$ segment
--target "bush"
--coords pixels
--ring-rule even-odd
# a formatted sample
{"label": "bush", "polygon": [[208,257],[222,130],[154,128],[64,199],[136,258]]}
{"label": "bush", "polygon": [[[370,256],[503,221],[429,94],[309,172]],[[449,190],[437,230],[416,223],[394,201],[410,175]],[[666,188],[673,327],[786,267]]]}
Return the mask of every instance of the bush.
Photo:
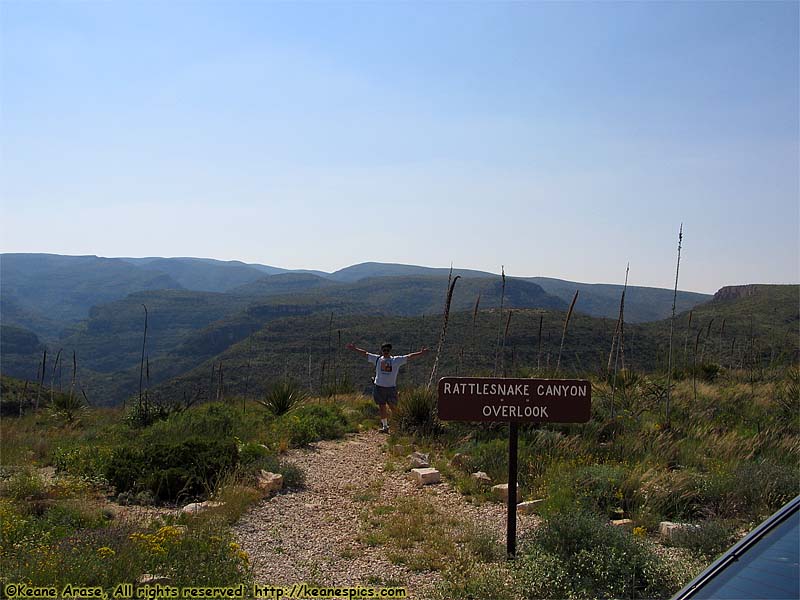
{"label": "bush", "polygon": [[730,547],[734,540],[734,529],[724,522],[717,520],[709,520],[691,528],[681,530],[673,534],[672,544],[689,550],[693,553],[706,559],[712,561],[720,554]]}
{"label": "bush", "polygon": [[214,402],[205,404],[189,410],[171,414],[166,420],[157,422],[143,432],[142,437],[143,446],[160,443],[164,440],[170,440],[176,442],[196,438],[220,439],[227,438],[252,439],[258,427],[258,423],[239,408],[226,404]]}
{"label": "bush", "polygon": [[545,524],[534,532],[526,546],[520,565],[520,574],[527,598],[601,597],[624,598],[644,598],[668,596],[680,586],[685,575],[676,577],[667,564],[653,550],[647,541],[631,536],[628,532],[610,526],[603,520],[588,512],[557,513]]}
{"label": "bush", "polygon": [[99,446],[82,445],[70,448],[58,447],[53,454],[53,465],[57,471],[81,477],[94,478],[103,476],[112,452],[111,448]]}
{"label": "bush", "polygon": [[143,428],[148,427],[158,421],[166,420],[173,412],[177,412],[175,406],[149,402],[140,404],[136,401],[125,414],[123,421],[133,428]]}
{"label": "bush", "polygon": [[609,518],[621,518],[623,513],[629,511],[632,504],[632,491],[625,484],[628,475],[623,467],[605,464],[578,467],[571,470],[561,471],[550,483],[545,510],[550,514],[568,510],[576,509],[597,513]]}
{"label": "bush", "polygon": [[281,437],[288,440],[289,444],[294,447],[300,447],[324,439],[336,439],[342,437],[348,428],[348,421],[341,409],[335,405],[305,405],[278,419],[273,424],[273,429],[276,437]]}
{"label": "bush", "polygon": [[18,501],[23,501],[40,500],[47,496],[45,483],[41,476],[31,469],[22,469],[14,474],[0,486],[0,494],[13,500]]}
{"label": "bush", "polygon": [[155,500],[172,502],[205,496],[212,489],[223,474],[235,467],[238,461],[238,452],[233,440],[205,440],[196,438],[177,442],[166,441],[143,448],[124,446],[114,450],[106,470],[106,477],[118,492],[131,492],[135,494],[148,490]]}
{"label": "bush", "polygon": [[441,427],[438,419],[436,394],[431,390],[419,387],[404,391],[400,396],[395,414],[398,420],[400,429],[405,432],[426,435],[438,433]]}

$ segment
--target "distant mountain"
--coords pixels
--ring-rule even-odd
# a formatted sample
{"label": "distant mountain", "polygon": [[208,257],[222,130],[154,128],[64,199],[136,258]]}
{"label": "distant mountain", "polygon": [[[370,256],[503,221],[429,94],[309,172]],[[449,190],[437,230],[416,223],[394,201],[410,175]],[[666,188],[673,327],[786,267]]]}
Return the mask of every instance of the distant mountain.
{"label": "distant mountain", "polygon": [[[547,292],[570,302],[576,290],[580,291],[575,310],[594,316],[612,318],[618,318],[620,300],[623,286],[614,284],[588,284],[543,277],[532,277],[524,279],[538,284]],[[658,288],[635,286],[627,286],[624,315],[626,321],[636,323],[654,321],[666,318],[671,315],[673,295],[673,290]],[[682,312],[711,299],[711,295],[678,290],[675,312]]]}
{"label": "distant mountain", "polygon": [[[449,268],[435,268],[411,265],[373,262],[365,262],[338,270],[329,275],[330,279],[343,282],[353,282],[368,278],[407,276],[428,276],[443,275],[447,276],[450,270]],[[464,277],[480,277],[493,276],[493,273],[466,269],[453,269],[453,275],[460,275]]]}
{"label": "distant mountain", "polygon": [[6,254],[0,255],[0,297],[4,308],[8,307],[11,311],[2,315],[3,324],[33,327],[37,334],[50,337],[57,333],[51,325],[57,323],[60,328],[87,317],[90,307],[122,298],[130,293],[143,290],[170,289],[181,289],[181,285],[166,273],[145,267],[139,267],[119,259],[100,258],[96,256],[66,256],[47,254]]}
{"label": "distant mountain", "polygon": [[220,261],[211,259],[193,258],[144,258],[140,259],[124,258],[126,262],[150,269],[160,271],[168,275],[183,287],[190,290],[214,292],[223,292],[238,286],[246,284],[263,277],[265,273],[272,274],[286,272],[282,269],[261,265],[257,267],[249,265],[239,261]]}

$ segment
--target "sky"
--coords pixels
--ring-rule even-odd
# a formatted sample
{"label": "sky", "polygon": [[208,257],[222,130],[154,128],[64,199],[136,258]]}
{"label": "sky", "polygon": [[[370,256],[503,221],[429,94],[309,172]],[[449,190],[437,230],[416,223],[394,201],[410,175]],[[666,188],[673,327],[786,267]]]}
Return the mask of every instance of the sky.
{"label": "sky", "polygon": [[755,2],[352,2],[33,2],[2,0],[0,4],[0,251],[121,256],[195,256],[328,271],[367,261],[473,268],[517,276],[545,276],[585,282],[621,283],[630,261],[630,285],[674,286],[678,230],[684,224],[679,288],[710,293],[728,284],[800,282],[800,2]]}

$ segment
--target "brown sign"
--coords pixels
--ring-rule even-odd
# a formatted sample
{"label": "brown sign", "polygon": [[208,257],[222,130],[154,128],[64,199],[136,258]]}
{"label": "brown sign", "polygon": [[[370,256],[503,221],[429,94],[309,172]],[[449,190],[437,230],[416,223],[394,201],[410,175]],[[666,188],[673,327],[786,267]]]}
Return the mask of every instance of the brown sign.
{"label": "brown sign", "polygon": [[446,377],[439,380],[438,388],[438,415],[441,420],[516,422],[540,422],[573,423],[590,421],[591,395],[591,382],[584,380],[484,378]]}

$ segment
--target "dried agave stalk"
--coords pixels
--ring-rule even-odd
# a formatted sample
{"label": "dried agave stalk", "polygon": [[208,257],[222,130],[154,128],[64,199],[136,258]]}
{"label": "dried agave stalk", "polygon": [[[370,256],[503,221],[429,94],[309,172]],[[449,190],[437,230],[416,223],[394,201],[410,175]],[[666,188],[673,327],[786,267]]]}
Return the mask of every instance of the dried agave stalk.
{"label": "dried agave stalk", "polygon": [[142,391],[144,371],[145,349],[147,329],[148,317],[148,313],[146,305],[142,304],[145,312],[144,328],[142,348],[140,368],[139,393],[139,408],[141,411],[142,405]]}
{"label": "dried agave stalk", "polygon": [[576,291],[572,300],[565,318],[560,346],[556,368],[556,373],[558,373],[560,369],[561,358],[568,326],[570,320],[579,294],[579,290]]}
{"label": "dried agave stalk", "polygon": [[538,340],[537,363],[537,370],[541,369],[541,362],[542,340],[543,313],[540,317],[538,333]]}
{"label": "dried agave stalk", "polygon": [[505,328],[503,336],[501,354],[501,369],[503,373],[503,377],[507,376],[506,375],[505,366],[505,347],[512,315],[514,310],[510,310],[507,317]]}
{"label": "dried agave stalk", "polygon": [[430,388],[434,379],[443,346],[445,341],[452,297],[455,285],[460,276],[458,274],[450,283],[446,299],[442,328],[432,369],[427,388]]}
{"label": "dried agave stalk", "polygon": [[[616,330],[619,339],[617,347],[616,357],[614,361],[614,368],[611,399],[611,417],[615,418],[615,395],[617,379],[618,367],[621,357],[621,364],[624,371],[624,302],[627,286],[629,271],[629,262],[626,267],[626,274],[622,294],[621,294],[619,315],[617,323]],[[612,339],[612,353],[614,348],[614,344]],[[611,354],[609,357],[609,367],[611,360]]]}
{"label": "dried agave stalk", "polygon": [[667,384],[665,410],[666,416],[666,427],[670,428],[670,399],[671,389],[672,367],[672,351],[673,343],[674,323],[676,308],[677,291],[682,241],[682,222],[681,224],[679,234],[677,257],[676,274],[671,318],[670,323],[669,349],[668,360],[668,365]]}
{"label": "dried agave stalk", "polygon": [[496,347],[494,366],[493,375],[496,376],[497,372],[502,330],[502,319],[504,303],[504,296],[506,284],[506,277],[504,271],[504,266],[501,265],[501,276],[502,280],[501,297],[498,319],[498,333]]}
{"label": "dried agave stalk", "polygon": [[59,349],[57,353],[56,358],[54,363],[51,377],[50,392],[50,405],[53,406],[54,396],[54,384],[56,372],[57,368],[58,368],[62,349]]}

